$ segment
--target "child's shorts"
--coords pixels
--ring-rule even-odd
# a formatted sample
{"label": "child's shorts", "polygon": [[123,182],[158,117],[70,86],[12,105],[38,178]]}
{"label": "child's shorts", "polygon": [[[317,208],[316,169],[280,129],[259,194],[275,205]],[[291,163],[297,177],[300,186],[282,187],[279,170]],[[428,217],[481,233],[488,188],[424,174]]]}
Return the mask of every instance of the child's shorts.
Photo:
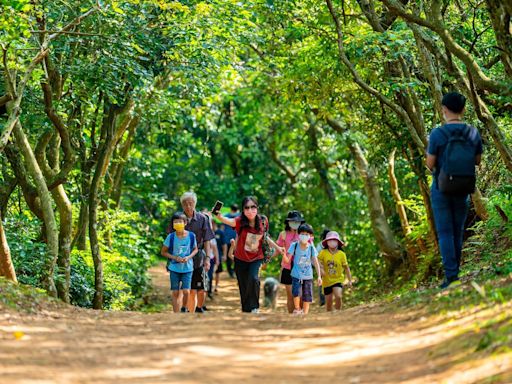
{"label": "child's shorts", "polygon": [[302,301],[310,303],[313,301],[313,279],[306,280],[302,280],[292,277],[292,297],[302,297]]}
{"label": "child's shorts", "polygon": [[[171,291],[181,290],[179,289],[187,290],[191,289],[192,277],[193,272],[178,272],[170,271]],[[181,282],[181,287],[180,285]]]}
{"label": "child's shorts", "polygon": [[323,288],[324,295],[329,295],[333,293],[333,288],[337,287],[342,288],[343,288],[343,285],[341,283],[337,283],[330,286],[326,287]]}

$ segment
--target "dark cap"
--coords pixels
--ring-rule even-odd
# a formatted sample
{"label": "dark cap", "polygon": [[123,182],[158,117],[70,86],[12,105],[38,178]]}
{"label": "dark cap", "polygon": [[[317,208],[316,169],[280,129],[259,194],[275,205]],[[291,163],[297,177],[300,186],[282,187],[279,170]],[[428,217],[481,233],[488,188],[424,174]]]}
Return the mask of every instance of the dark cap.
{"label": "dark cap", "polygon": [[300,212],[296,210],[293,210],[288,212],[287,217],[285,220],[285,224],[286,223],[290,221],[294,221],[302,223],[306,222],[305,221]]}

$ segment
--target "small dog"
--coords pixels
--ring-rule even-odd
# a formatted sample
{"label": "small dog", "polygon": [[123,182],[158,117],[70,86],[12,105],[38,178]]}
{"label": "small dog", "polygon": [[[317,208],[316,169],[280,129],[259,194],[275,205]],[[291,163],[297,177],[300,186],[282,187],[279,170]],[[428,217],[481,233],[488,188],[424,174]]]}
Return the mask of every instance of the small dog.
{"label": "small dog", "polygon": [[275,310],[277,302],[278,291],[279,287],[279,281],[272,277],[267,277],[264,282],[264,307],[268,307],[271,306],[273,310]]}

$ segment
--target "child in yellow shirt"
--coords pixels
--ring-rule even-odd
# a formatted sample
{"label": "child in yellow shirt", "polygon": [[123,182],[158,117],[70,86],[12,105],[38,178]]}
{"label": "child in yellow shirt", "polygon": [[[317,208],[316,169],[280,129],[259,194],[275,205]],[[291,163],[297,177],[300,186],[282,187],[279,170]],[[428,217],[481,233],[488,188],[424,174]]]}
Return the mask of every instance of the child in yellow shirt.
{"label": "child in yellow shirt", "polygon": [[323,247],[318,256],[318,260],[322,274],[322,284],[326,301],[326,311],[332,311],[333,303],[333,297],[334,295],[335,308],[340,311],[342,304],[342,294],[343,284],[345,280],[345,273],[348,278],[348,286],[352,287],[352,277],[345,253],[341,249],[344,245],[336,231],[330,231],[322,242]]}

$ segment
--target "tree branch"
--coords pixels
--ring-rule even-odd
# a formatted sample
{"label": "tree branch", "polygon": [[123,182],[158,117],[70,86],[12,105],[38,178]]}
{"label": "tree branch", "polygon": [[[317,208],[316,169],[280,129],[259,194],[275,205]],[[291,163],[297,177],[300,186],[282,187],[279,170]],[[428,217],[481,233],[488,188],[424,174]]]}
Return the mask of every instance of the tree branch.
{"label": "tree branch", "polygon": [[381,0],[386,6],[407,21],[423,26],[437,33],[443,41],[447,49],[461,60],[466,65],[473,75],[475,82],[479,88],[488,90],[496,94],[505,95],[512,95],[512,86],[505,83],[501,83],[490,78],[484,73],[477,62],[473,59],[472,55],[456,42],[446,27],[443,21],[438,1],[433,2],[430,9],[434,22],[430,22],[414,14],[407,12],[403,5],[395,0]]}
{"label": "tree branch", "polygon": [[404,120],[414,142],[422,152],[425,150],[425,145],[415,129],[411,120],[406,111],[400,106],[389,99],[364,81],[360,76],[358,72],[352,63],[348,58],[345,52],[343,42],[343,36],[339,19],[333,5],[332,0],[326,0],[326,2],[335,25],[337,36],[337,40],[339,56],[341,60],[350,71],[355,82],[365,91],[374,96]]}

